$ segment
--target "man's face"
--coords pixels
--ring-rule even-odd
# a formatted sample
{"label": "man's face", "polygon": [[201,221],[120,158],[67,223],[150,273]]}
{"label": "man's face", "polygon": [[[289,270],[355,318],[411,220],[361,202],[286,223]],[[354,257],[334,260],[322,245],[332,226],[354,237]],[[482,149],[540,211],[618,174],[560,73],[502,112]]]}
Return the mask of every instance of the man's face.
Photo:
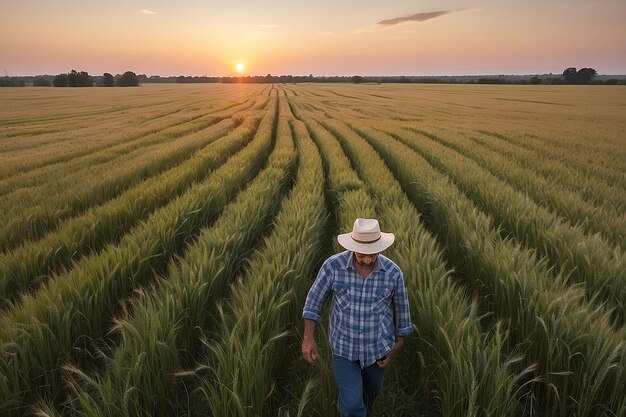
{"label": "man's face", "polygon": [[357,265],[362,268],[365,269],[373,269],[374,266],[378,256],[378,254],[363,254],[356,252],[354,252],[355,260]]}

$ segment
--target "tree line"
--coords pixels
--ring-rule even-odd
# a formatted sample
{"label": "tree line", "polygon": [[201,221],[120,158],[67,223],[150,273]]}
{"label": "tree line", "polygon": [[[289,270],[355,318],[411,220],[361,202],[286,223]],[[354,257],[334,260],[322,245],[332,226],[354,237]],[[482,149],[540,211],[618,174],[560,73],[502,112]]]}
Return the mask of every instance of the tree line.
{"label": "tree line", "polygon": [[95,83],[97,86],[110,87],[117,86],[121,87],[136,86],[140,85],[137,75],[131,71],[126,71],[124,74],[115,76],[109,73],[105,73],[97,81],[85,71],[77,71],[73,69],[68,73],[62,73],[55,76],[51,83],[54,87],[93,87]]}
{"label": "tree line", "polygon": [[49,76],[27,77],[10,77],[0,78],[0,86],[12,87],[25,86],[30,83],[35,86],[80,87],[90,87],[94,86],[109,87],[118,86],[122,87],[153,83],[249,83],[253,84],[264,83],[300,83],[304,82],[327,83],[423,83],[434,84],[438,83],[457,84],[510,84],[583,85],[587,84],[602,85],[609,85],[626,84],[626,78],[611,78],[597,79],[597,71],[592,68],[582,68],[578,70],[574,67],[569,67],[560,74],[549,74],[528,76],[516,75],[482,76],[365,76],[358,75],[348,76],[303,76],[279,75],[222,77],[202,76],[174,76],[162,77],[157,75],[148,77],[144,74],[137,75],[131,71],[116,75],[105,73],[101,76],[90,76],[86,71],[77,71],[73,69],[68,73],[59,74],[53,77]]}
{"label": "tree line", "polygon": [[0,87],[21,87],[26,86],[27,82],[32,84],[33,86],[46,87],[52,86],[57,87],[91,87],[95,86],[102,87],[110,87],[117,86],[122,87],[133,86],[137,86],[141,84],[138,76],[133,71],[128,71],[123,74],[113,75],[109,73],[105,73],[101,76],[92,76],[84,71],[77,71],[73,69],[70,72],[58,74],[54,76],[18,77],[6,77],[0,78]]}

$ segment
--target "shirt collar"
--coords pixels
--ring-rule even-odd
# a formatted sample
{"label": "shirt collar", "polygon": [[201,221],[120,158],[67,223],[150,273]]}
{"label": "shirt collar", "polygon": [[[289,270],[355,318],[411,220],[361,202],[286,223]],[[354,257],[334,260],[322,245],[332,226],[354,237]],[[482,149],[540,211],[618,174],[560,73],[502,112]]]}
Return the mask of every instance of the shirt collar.
{"label": "shirt collar", "polygon": [[[354,265],[354,252],[352,251],[347,251],[348,256],[347,257],[344,267],[344,269],[348,269],[351,268],[356,270],[355,266]],[[376,262],[374,266],[373,272],[386,271],[386,269],[383,265],[381,261],[381,259],[382,255],[380,253],[377,258]]]}

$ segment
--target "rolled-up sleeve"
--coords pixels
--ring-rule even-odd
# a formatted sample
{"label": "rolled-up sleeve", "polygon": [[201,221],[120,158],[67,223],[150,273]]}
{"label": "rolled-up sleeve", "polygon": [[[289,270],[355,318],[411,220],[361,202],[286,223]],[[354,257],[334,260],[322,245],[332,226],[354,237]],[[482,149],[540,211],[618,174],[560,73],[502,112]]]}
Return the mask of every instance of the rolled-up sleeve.
{"label": "rolled-up sleeve", "polygon": [[321,310],[331,290],[332,268],[329,267],[329,263],[327,261],[320,269],[316,278],[308,293],[305,303],[302,318],[313,320],[319,323],[321,319]]}
{"label": "rolled-up sleeve", "polygon": [[400,271],[397,281],[397,287],[394,295],[395,321],[395,336],[406,336],[412,333],[413,329],[411,322],[408,296],[408,292],[405,285],[403,275]]}

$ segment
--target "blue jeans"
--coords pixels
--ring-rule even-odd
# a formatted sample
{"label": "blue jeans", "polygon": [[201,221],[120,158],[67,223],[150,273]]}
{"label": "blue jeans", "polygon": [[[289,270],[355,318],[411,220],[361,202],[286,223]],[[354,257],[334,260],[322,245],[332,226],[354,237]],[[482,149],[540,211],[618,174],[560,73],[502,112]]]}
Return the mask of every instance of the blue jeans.
{"label": "blue jeans", "polygon": [[384,376],[384,370],[375,363],[361,370],[359,361],[352,362],[345,358],[339,356],[333,355],[333,364],[337,386],[339,393],[339,401],[338,408],[341,417],[365,417],[373,404],[374,400],[382,388]]}

